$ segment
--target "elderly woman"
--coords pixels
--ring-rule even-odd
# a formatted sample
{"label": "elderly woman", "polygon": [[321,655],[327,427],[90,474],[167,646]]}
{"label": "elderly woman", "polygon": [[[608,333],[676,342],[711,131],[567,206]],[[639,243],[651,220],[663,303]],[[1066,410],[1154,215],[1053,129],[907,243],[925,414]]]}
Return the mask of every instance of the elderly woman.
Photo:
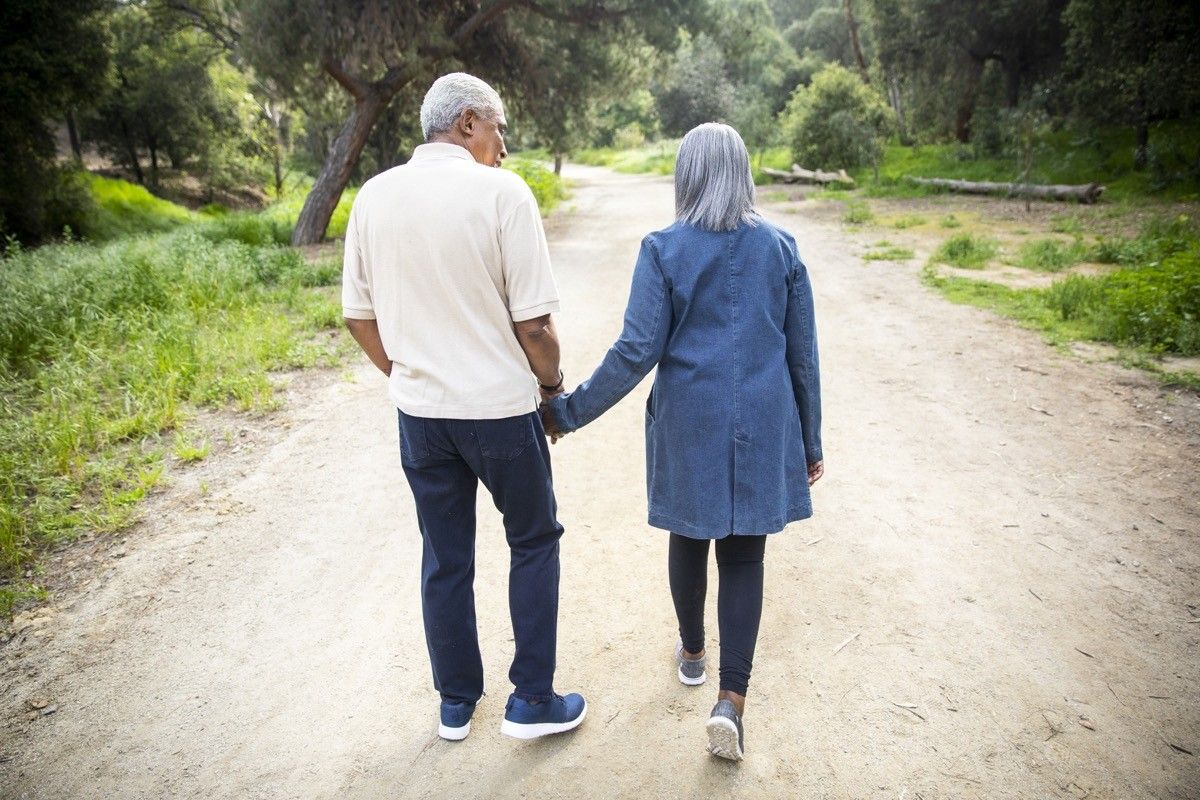
{"label": "elderly woman", "polygon": [[762,607],[766,536],[812,514],[809,486],[823,474],[817,345],[810,282],[792,237],[754,213],[754,191],[747,150],[737,131],[723,124],[703,124],[689,132],[680,144],[675,173],[676,223],[644,238],[636,265],[622,333],[591,377],[570,393],[553,398],[544,410],[548,432],[556,437],[589,424],[631,391],[652,368],[658,367],[645,416],[649,525],[670,531],[668,575],[681,637],[676,650],[678,680],[690,686],[705,682],[704,609],[709,541],[714,539],[719,578],[720,692],[707,724],[710,753],[737,761],[744,753],[742,718]]}

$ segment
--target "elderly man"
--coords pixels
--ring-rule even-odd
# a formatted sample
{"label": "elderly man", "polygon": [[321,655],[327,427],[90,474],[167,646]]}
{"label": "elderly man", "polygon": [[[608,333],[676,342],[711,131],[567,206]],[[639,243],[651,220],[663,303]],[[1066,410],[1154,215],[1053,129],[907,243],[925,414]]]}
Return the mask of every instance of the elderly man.
{"label": "elderly man", "polygon": [[560,696],[554,693],[561,525],[557,522],[549,453],[536,405],[562,390],[558,342],[551,315],[560,306],[536,199],[519,175],[501,169],[507,124],[500,97],[487,83],[456,72],[437,79],[426,95],[419,114],[426,143],[416,147],[410,161],[368,180],[354,202],[346,234],[342,309],[352,335],[372,362],[389,378],[389,395],[398,409],[401,463],[414,496],[423,543],[421,588],[424,623],[435,687],[442,697],[439,736],[453,741],[465,738],[484,685],[473,592],[477,485],[482,481],[502,515],[510,553],[509,603],[516,648],[509,675],[514,685],[500,731],[523,740],[574,729],[585,719],[586,703],[579,694]]}

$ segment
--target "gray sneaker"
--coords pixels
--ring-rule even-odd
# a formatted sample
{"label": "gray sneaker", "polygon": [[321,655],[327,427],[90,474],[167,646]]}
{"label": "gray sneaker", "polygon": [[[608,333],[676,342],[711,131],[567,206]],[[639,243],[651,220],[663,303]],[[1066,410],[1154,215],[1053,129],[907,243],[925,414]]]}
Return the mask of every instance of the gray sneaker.
{"label": "gray sneaker", "polygon": [[720,700],[714,707],[706,726],[709,739],[708,751],[715,756],[734,761],[743,760],[744,748],[743,726],[734,706],[729,700]]}
{"label": "gray sneaker", "polygon": [[684,658],[682,641],[680,639],[675,652],[678,670],[678,678],[684,685],[695,686],[704,684],[706,680],[706,673],[705,669],[706,661],[705,657],[695,660]]}

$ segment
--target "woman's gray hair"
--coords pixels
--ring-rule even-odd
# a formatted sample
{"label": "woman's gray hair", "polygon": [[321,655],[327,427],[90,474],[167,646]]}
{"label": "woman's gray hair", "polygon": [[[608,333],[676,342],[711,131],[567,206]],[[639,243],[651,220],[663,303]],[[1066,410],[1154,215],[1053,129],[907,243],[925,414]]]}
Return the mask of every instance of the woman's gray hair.
{"label": "woman's gray hair", "polygon": [[445,75],[436,80],[425,95],[420,112],[421,127],[426,141],[435,134],[449,131],[460,115],[467,109],[472,109],[486,119],[494,119],[502,113],[503,107],[498,93],[484,81],[467,73],[458,72]]}
{"label": "woman's gray hair", "polygon": [[704,123],[694,128],[685,135],[679,147],[675,170],[676,219],[714,232],[734,230],[744,222],[754,226],[756,217],[754,209],[755,192],[747,148],[737,131],[728,125],[717,123]]}

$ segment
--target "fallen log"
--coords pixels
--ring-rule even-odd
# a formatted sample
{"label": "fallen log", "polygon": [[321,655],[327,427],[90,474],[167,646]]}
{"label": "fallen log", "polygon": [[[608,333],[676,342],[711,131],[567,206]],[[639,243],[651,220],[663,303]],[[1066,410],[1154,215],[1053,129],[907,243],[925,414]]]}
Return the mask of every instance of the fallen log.
{"label": "fallen log", "polygon": [[1094,203],[1106,189],[1103,185],[1096,183],[1080,185],[1050,185],[995,182],[977,182],[961,180],[937,178],[922,178],[906,176],[909,181],[919,184],[945,189],[952,192],[983,195],[1000,194],[1017,197],[1028,197],[1047,200],[1074,200],[1087,204]]}
{"label": "fallen log", "polygon": [[842,169],[835,172],[818,170],[809,170],[793,163],[790,171],[786,171],[769,168],[763,168],[763,173],[786,183],[809,183],[821,185],[836,183],[854,185],[854,180]]}

